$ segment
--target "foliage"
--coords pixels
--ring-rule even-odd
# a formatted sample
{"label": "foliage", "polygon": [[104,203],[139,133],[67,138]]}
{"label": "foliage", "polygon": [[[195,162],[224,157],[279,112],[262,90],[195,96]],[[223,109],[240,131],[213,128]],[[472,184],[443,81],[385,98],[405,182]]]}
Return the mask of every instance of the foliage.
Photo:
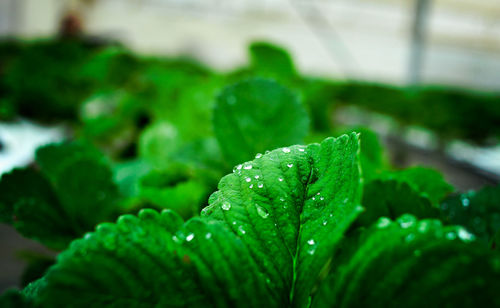
{"label": "foliage", "polygon": [[[416,92],[392,87],[306,78],[298,74],[289,55],[282,48],[259,42],[250,47],[250,66],[227,74],[214,72],[191,60],[140,57],[119,46],[84,48],[60,63],[72,63],[67,75],[53,58],[45,69],[54,69],[52,79],[23,93],[18,82],[34,59],[22,64],[30,44],[0,48],[0,53],[10,62],[5,71],[18,70],[6,84],[0,83],[0,93],[18,114],[39,117],[21,106],[37,95],[44,99],[55,98],[39,118],[78,117],[73,123],[75,141],[45,146],[37,151],[35,164],[6,174],[0,180],[0,221],[14,226],[22,235],[34,239],[59,252],[55,261],[51,257],[26,255],[31,264],[23,278],[24,289],[6,291],[0,298],[1,307],[180,307],[330,307],[445,306],[475,307],[500,305],[496,292],[500,286],[500,257],[497,250],[500,231],[498,204],[500,187],[489,187],[477,192],[457,193],[438,172],[421,166],[397,171],[389,163],[376,134],[365,128],[334,127],[345,135],[323,138],[332,134],[331,112],[343,104],[353,103],[377,111],[392,105],[394,116],[404,122],[438,129],[454,123],[443,135],[473,137],[468,126],[453,117],[437,121],[433,113],[443,113],[448,103],[430,108],[432,112],[415,107],[421,98],[462,99],[477,102],[476,97],[456,96],[429,89]],[[496,120],[494,111],[479,99],[477,110],[492,112],[481,126],[487,137],[497,132],[489,125]],[[58,78],[68,78],[67,90],[75,96],[51,92]],[[42,52],[33,59],[51,58],[50,48],[41,43]],[[77,48],[74,42],[58,42],[58,47]],[[409,110],[418,110],[423,116],[419,118]]]}

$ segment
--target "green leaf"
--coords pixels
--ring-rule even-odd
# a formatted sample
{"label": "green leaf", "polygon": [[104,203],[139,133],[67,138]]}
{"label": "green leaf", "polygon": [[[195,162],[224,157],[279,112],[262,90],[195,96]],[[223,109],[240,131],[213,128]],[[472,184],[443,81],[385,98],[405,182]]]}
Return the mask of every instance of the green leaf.
{"label": "green leaf", "polygon": [[237,166],[232,174],[226,176],[219,182],[219,190],[210,197],[209,206],[202,211],[203,215],[224,222],[235,234],[239,234],[261,270],[269,280],[274,292],[274,296],[279,298],[281,306],[285,307],[291,304],[300,307],[307,303],[309,294],[321,270],[344,232],[359,213],[360,185],[358,158],[358,139],[355,133],[337,138],[328,138],[320,144],[312,144],[308,146],[295,146],[277,149],[250,162]]}
{"label": "green leaf", "polygon": [[20,291],[14,289],[10,289],[3,293],[0,297],[0,307],[7,308],[18,308],[31,307],[31,306],[28,300]]}
{"label": "green leaf", "polygon": [[476,192],[472,191],[465,193],[451,196],[442,202],[441,209],[445,219],[451,223],[463,225],[468,231],[473,233],[486,244],[492,244],[492,240],[497,233],[500,232],[500,185],[493,187],[486,187]]}
{"label": "green leaf", "polygon": [[37,152],[36,161],[40,168],[40,172],[29,168],[15,170],[3,176],[0,182],[0,210],[2,221],[12,224],[24,236],[35,239],[54,249],[62,249],[73,239],[94,228],[97,224],[114,218],[119,209],[119,193],[112,179],[110,168],[102,161],[102,157],[87,149],[75,144],[48,145]]}
{"label": "green leaf", "polygon": [[180,141],[176,127],[167,122],[156,122],[145,128],[140,137],[138,148],[140,157],[154,166],[160,168],[166,167],[170,162],[170,157],[179,146]]}
{"label": "green leaf", "polygon": [[214,112],[214,131],[224,156],[233,164],[241,163],[252,158],[255,154],[290,144],[298,144],[303,142],[303,138],[307,135],[309,122],[307,114],[304,108],[293,93],[274,81],[261,79],[250,79],[225,88],[217,99]]}
{"label": "green leaf", "polygon": [[170,209],[174,210],[184,218],[189,218],[199,213],[202,202],[205,202],[209,194],[208,188],[201,180],[190,174],[190,170],[178,165],[177,168],[173,168],[163,171],[152,171],[140,180],[139,189],[139,197],[150,204],[160,209]]}
{"label": "green leaf", "polygon": [[276,306],[275,299],[269,296],[268,288],[263,276],[259,272],[247,248],[239,238],[224,228],[223,224],[195,218],[184,224],[179,216],[170,211],[164,211],[160,214],[152,210],[142,210],[137,217],[130,215],[121,216],[116,224],[106,223],[98,226],[96,232],[87,234],[85,238],[73,242],[68,250],[59,255],[57,264],[51,268],[46,276],[47,285],[39,291],[39,303],[45,307],[189,307],[249,307]]}
{"label": "green leaf", "polygon": [[422,167],[414,167],[403,170],[383,173],[380,178],[384,179],[395,180],[399,182],[406,182],[414,189],[422,194],[423,196],[428,198],[432,203],[436,205],[446,197],[450,193],[453,191],[453,187],[445,181],[442,175],[437,171],[433,169]]}
{"label": "green leaf", "polygon": [[416,191],[406,183],[393,180],[377,180],[364,184],[362,204],[366,210],[358,219],[356,225],[369,226],[379,218],[383,216],[395,219],[403,214],[408,213],[420,218],[438,218],[440,213],[438,208],[433,206],[429,200]]}
{"label": "green leaf", "polygon": [[284,49],[278,46],[264,42],[255,42],[250,45],[249,49],[251,65],[251,68],[259,75],[267,77],[272,77],[281,79],[285,79],[293,77],[296,75],[296,71],[294,67],[293,61],[289,53]]}
{"label": "green leaf", "polygon": [[500,257],[474,242],[474,236],[461,227],[449,226],[444,227],[438,220],[426,220],[418,221],[412,215],[404,215],[395,222],[383,217],[376,224],[355,238],[346,239],[342,251],[335,256],[330,272],[319,288],[318,294],[314,297],[312,307],[473,307],[491,307],[500,305],[498,294],[500,286]]}

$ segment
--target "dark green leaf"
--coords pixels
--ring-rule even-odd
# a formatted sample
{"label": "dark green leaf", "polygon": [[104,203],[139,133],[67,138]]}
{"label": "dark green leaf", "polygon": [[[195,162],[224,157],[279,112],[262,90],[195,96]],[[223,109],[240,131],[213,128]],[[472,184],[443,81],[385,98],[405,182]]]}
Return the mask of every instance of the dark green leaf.
{"label": "dark green leaf", "polygon": [[500,230],[500,186],[494,187],[486,187],[476,192],[472,191],[467,193],[451,196],[442,202],[441,207],[446,220],[454,224],[459,224],[465,226],[468,230],[474,234],[485,243],[491,243],[493,238]]}
{"label": "dark green leaf", "polygon": [[318,294],[314,298],[312,307],[467,307],[495,307],[500,305],[498,294],[500,286],[500,257],[474,243],[474,236],[461,227],[448,226],[444,228],[438,220],[427,220],[417,221],[414,216],[404,215],[395,222],[383,217],[373,226],[354,239],[345,239],[348,243],[343,246],[344,250],[334,259],[332,269],[320,287]]}
{"label": "dark green leaf", "polygon": [[414,167],[406,169],[392,172],[386,172],[379,176],[383,179],[395,180],[399,182],[406,182],[414,189],[430,200],[433,204],[438,205],[447,195],[453,191],[453,187],[445,181],[442,175],[436,170],[424,167]]}
{"label": "dark green leaf", "polygon": [[260,274],[246,247],[239,238],[224,228],[221,223],[209,222],[195,218],[184,224],[179,216],[170,211],[165,211],[160,214],[152,210],[142,210],[137,217],[129,215],[121,216],[116,224],[107,223],[99,225],[96,232],[87,234],[85,238],[73,242],[69,248],[58,257],[58,263],[50,269],[46,277],[47,285],[40,290],[40,303],[46,307],[210,307],[249,307],[276,306],[275,300],[270,296],[264,277]]}
{"label": "dark green leaf", "polygon": [[403,214],[408,213],[420,218],[435,218],[439,217],[439,209],[433,206],[429,200],[416,191],[406,183],[393,180],[378,180],[367,183],[364,188],[362,204],[365,208],[365,212],[357,219],[357,225],[369,226],[379,218],[383,216],[395,219]]}

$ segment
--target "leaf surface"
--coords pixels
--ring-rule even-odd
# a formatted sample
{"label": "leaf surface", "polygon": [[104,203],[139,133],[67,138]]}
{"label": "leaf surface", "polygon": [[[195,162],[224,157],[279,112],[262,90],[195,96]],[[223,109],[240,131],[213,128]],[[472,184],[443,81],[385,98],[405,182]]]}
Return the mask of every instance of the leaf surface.
{"label": "leaf surface", "polygon": [[251,159],[255,154],[292,144],[299,144],[303,142],[303,138],[307,135],[309,123],[308,115],[296,96],[288,89],[271,80],[259,79],[250,79],[225,88],[217,99],[214,112],[214,131],[224,156],[234,165]]}
{"label": "leaf surface", "polygon": [[73,242],[69,248],[59,256],[57,264],[51,268],[46,276],[47,285],[39,291],[39,302],[42,306],[53,307],[69,306],[74,307],[255,307],[266,305],[276,306],[268,295],[267,285],[252,259],[248,250],[239,238],[223,227],[221,223],[209,222],[195,218],[184,224],[180,217],[173,212],[165,210],[161,214],[153,210],[142,210],[138,216],[126,215],[120,217],[116,224],[106,223],[99,225],[94,233],[89,233],[82,239]]}
{"label": "leaf surface", "polygon": [[277,149],[250,162],[237,166],[234,173],[224,177],[219,184],[219,190],[212,195],[209,201],[209,206],[201,214],[225,222],[234,233],[239,235],[251,252],[259,267],[269,280],[282,305],[292,305],[300,307],[307,303],[310,290],[314,284],[322,267],[326,263],[336,244],[359,212],[360,183],[358,159],[358,136],[354,133],[336,138],[328,138],[320,144],[312,144],[308,146],[295,146]]}
{"label": "leaf surface", "polygon": [[334,260],[331,271],[321,285],[319,290],[313,301],[312,307],[472,307],[499,306],[498,290],[500,285],[500,257],[474,242],[474,236],[462,227],[450,226],[442,226],[438,220],[425,220],[417,221],[412,215],[404,215],[394,222],[386,218],[381,218],[376,224],[355,238],[347,238],[342,250]]}

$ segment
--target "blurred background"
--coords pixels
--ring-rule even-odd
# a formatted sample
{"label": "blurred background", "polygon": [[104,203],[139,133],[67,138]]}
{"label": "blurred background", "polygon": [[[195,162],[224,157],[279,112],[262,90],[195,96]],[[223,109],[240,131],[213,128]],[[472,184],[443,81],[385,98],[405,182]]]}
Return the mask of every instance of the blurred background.
{"label": "blurred background", "polygon": [[[195,122],[205,128],[199,119],[211,121],[211,102],[223,85],[253,74],[274,78],[299,92],[311,115],[312,125],[311,142],[319,136],[335,135],[345,127],[362,126],[374,131],[387,149],[388,159],[396,166],[426,165],[440,170],[446,179],[460,191],[498,184],[500,176],[500,3],[496,0],[248,0],[0,0],[0,149],[0,174],[33,163],[36,149],[40,146],[78,136],[88,139],[114,161],[121,161],[144,153],[138,140],[145,140],[143,129],[161,118],[173,123],[184,140],[192,141],[204,134],[184,133],[176,115],[163,115],[155,109],[173,108],[179,112],[199,114]],[[19,277],[28,257],[21,258],[13,252],[30,248],[50,254],[37,243],[24,239],[8,226],[0,225],[0,291],[19,282]],[[290,72],[265,70],[275,64],[274,55],[291,67]],[[161,101],[177,99],[188,109],[162,105]],[[154,70],[154,63],[176,73],[171,76]],[[198,202],[204,203],[209,189],[201,193]],[[184,95],[178,84],[191,84]],[[171,128],[162,127],[163,133],[170,134]],[[218,178],[220,174],[214,171],[209,177]],[[212,134],[211,125],[207,125],[207,135]],[[157,101],[159,107],[147,107]],[[168,88],[164,93],[156,89]],[[149,172],[131,168],[136,172]]]}

